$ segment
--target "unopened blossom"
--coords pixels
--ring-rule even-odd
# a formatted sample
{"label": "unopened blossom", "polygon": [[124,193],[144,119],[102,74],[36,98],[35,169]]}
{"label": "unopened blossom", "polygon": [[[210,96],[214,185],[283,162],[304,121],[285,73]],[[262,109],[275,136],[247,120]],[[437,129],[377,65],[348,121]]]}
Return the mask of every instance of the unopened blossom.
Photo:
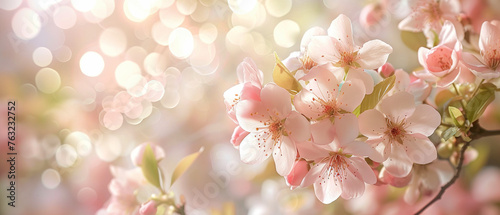
{"label": "unopened blossom", "polygon": [[353,114],[348,114],[338,120],[335,126],[336,136],[334,142],[328,145],[322,145],[323,150],[318,150],[316,154],[310,154],[316,163],[306,175],[301,185],[303,187],[313,184],[316,196],[323,204],[328,204],[334,201],[340,196],[345,199],[349,199],[359,197],[364,193],[365,187],[365,183],[370,184],[376,183],[377,179],[371,168],[364,159],[364,157],[370,156],[373,151],[370,146],[363,142],[354,140],[358,135],[356,116]]}
{"label": "unopened blossom", "polygon": [[154,144],[148,143],[142,143],[134,148],[131,153],[131,159],[134,165],[137,166],[141,166],[143,158],[144,151],[147,145],[150,145],[151,149],[152,149],[156,159],[158,161],[164,158],[165,157],[165,153],[163,149],[160,147]]}
{"label": "unopened blossom", "polygon": [[386,78],[394,74],[395,70],[391,63],[386,63],[384,64],[376,70],[382,77]]}
{"label": "unopened blossom", "polygon": [[479,41],[480,54],[463,53],[462,58],[465,63],[479,78],[488,79],[496,78],[500,77],[500,21],[495,20],[493,21],[487,21],[482,24]]}
{"label": "unopened blossom", "polygon": [[437,152],[435,146],[428,138],[440,124],[441,120],[440,114],[432,107],[425,104],[415,105],[414,96],[407,92],[400,92],[385,98],[379,104],[378,109],[372,109],[364,111],[359,117],[360,133],[369,138],[366,142],[370,144],[376,151],[370,158],[377,162],[382,162],[388,172],[397,177],[403,177],[408,175],[412,169],[413,163],[422,164],[426,164],[431,162],[437,158]]}
{"label": "unopened blossom", "polygon": [[307,161],[303,159],[298,159],[294,164],[291,171],[286,177],[286,182],[288,186],[292,189],[294,189],[300,185],[305,176],[309,171],[310,167]]}
{"label": "unopened blossom", "polygon": [[347,16],[341,14],[333,21],[327,31],[327,36],[314,36],[308,46],[309,57],[320,65],[325,64],[330,64],[337,68],[336,73],[347,74],[347,79],[356,78],[362,80],[365,85],[365,89],[367,94],[371,93],[373,89],[373,81],[370,75],[364,72],[363,69],[375,69],[386,63],[388,56],[393,50],[391,46],[379,40],[371,40],[365,43],[360,47],[354,43],[351,21]]}
{"label": "unopened blossom", "polygon": [[295,108],[302,114],[315,122],[311,126],[313,142],[320,144],[328,144],[333,140],[332,123],[343,116],[347,113],[351,113],[356,107],[360,105],[364,97],[365,88],[362,82],[358,80],[352,80],[341,83],[337,79],[325,66],[320,66],[313,69],[310,73],[310,79],[306,80],[309,82],[302,91],[297,94],[294,99]]}
{"label": "unopened blossom", "polygon": [[157,210],[157,206],[155,201],[151,200],[142,204],[139,210],[139,214],[142,215],[156,215]]}
{"label": "unopened blossom", "polygon": [[283,64],[291,71],[295,71],[295,78],[299,80],[305,75],[314,67],[319,65],[309,57],[309,53],[308,46],[314,36],[323,35],[327,35],[326,31],[322,28],[318,27],[313,27],[305,32],[301,41],[300,51],[296,51],[291,53],[284,61],[283,59]]}
{"label": "unopened blossom", "polygon": [[438,87],[446,87],[453,83],[460,76],[460,56],[462,49],[462,44],[458,41],[455,29],[452,23],[448,21],[446,21],[439,35],[440,43],[436,46],[430,49],[421,46],[418,51],[418,59],[420,63],[424,68],[424,70],[417,71],[412,74],[431,83],[435,83]]}
{"label": "unopened blossom", "polygon": [[412,204],[416,202],[420,196],[430,196],[439,190],[441,186],[445,184],[450,181],[454,174],[454,170],[450,163],[446,161],[442,160],[436,160],[430,164],[424,165],[414,165],[412,177],[404,196],[404,199],[407,203]]}
{"label": "unopened blossom", "polygon": [[251,100],[241,100],[236,107],[236,116],[240,127],[246,131],[250,132],[241,142],[239,148],[241,158],[243,162],[252,164],[261,162],[267,158],[272,154],[276,164],[276,170],[280,175],[285,176],[289,173],[294,163],[297,154],[296,141],[304,141],[310,138],[309,121],[299,113],[292,110],[290,95],[286,90],[273,83],[270,83],[265,85],[260,94],[261,101]]}
{"label": "unopened blossom", "polygon": [[250,132],[246,131],[243,129],[238,125],[234,130],[230,141],[235,147],[239,147],[242,141]]}
{"label": "unopened blossom", "polygon": [[392,186],[400,188],[403,187],[407,186],[410,182],[412,178],[412,174],[411,173],[404,177],[395,177],[386,171],[387,170],[383,167],[380,172],[378,178],[379,176],[380,181],[384,183],[389,184]]}
{"label": "unopened blossom", "polygon": [[263,81],[263,71],[259,70],[254,62],[251,58],[245,58],[244,61],[239,64],[237,68],[237,73],[239,84],[232,87],[225,91],[223,96],[226,109],[228,115],[236,124],[237,122],[234,107],[241,100],[249,99],[254,100],[260,100],[260,91],[262,87]]}
{"label": "unopened blossom", "polygon": [[434,34],[438,34],[446,21],[450,21],[455,27],[460,41],[464,36],[464,30],[459,20],[461,9],[459,0],[418,0],[413,10],[413,12],[399,23],[398,28],[405,31],[419,32],[423,31],[427,36],[429,44],[431,48],[434,38]]}

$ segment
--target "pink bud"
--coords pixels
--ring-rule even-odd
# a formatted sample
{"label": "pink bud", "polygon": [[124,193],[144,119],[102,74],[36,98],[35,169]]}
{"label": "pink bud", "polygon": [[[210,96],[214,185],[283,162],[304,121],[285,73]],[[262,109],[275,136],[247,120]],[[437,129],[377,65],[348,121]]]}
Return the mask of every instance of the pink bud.
{"label": "pink bud", "polygon": [[241,143],[244,138],[249,134],[249,132],[244,130],[239,126],[237,126],[234,130],[233,135],[232,133],[231,143],[236,147],[238,147]]}
{"label": "pink bud", "polygon": [[155,155],[157,161],[163,159],[165,156],[165,154],[162,148],[156,145],[148,143],[142,143],[134,148],[131,153],[131,157],[132,161],[135,166],[139,166],[143,163],[142,162],[144,151],[145,149],[148,144],[150,145]]}
{"label": "pink bud", "polygon": [[301,159],[297,161],[296,161],[292,168],[291,172],[286,176],[286,181],[289,186],[293,189],[300,185],[303,179],[308,172],[310,168],[310,167],[306,160],[302,159]]}
{"label": "pink bud", "polygon": [[155,215],[157,211],[157,207],[155,201],[152,201],[152,200],[142,204],[139,210],[139,214],[142,215]]}
{"label": "pink bud", "polygon": [[389,184],[395,187],[403,187],[407,186],[410,182],[412,178],[412,174],[411,171],[409,175],[402,178],[395,177],[386,171],[384,167],[380,172],[379,177],[381,181]]}
{"label": "pink bud", "polygon": [[369,28],[374,25],[379,24],[385,19],[387,15],[386,16],[387,11],[385,7],[381,4],[379,3],[375,3],[377,4],[371,4],[367,5],[361,10],[359,20],[360,24],[365,28]]}
{"label": "pink bud", "polygon": [[391,63],[386,63],[383,65],[379,68],[378,67],[378,71],[382,76],[382,77],[386,78],[392,75],[393,73],[394,75],[395,70]]}

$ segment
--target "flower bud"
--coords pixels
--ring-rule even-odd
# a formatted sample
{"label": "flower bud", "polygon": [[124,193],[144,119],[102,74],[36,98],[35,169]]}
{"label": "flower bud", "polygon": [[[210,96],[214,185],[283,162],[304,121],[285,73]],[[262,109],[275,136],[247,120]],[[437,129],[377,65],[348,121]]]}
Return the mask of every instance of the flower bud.
{"label": "flower bud", "polygon": [[309,171],[310,167],[306,160],[302,159],[301,159],[297,161],[296,161],[292,168],[291,172],[286,176],[286,180],[287,184],[292,188],[290,189],[294,189],[300,185],[302,181],[305,176]]}
{"label": "flower bud", "polygon": [[452,155],[453,151],[453,144],[448,142],[446,142],[442,144],[439,144],[437,149],[438,153],[438,155],[442,158],[448,158]]}
{"label": "flower bud", "polygon": [[392,75],[393,73],[394,75],[395,70],[391,63],[385,63],[385,64],[378,68],[378,71],[381,76],[385,78],[386,78]]}
{"label": "flower bud", "polygon": [[139,210],[139,214],[142,215],[155,215],[157,211],[157,207],[155,201],[150,200],[150,201],[147,202],[142,204]]}
{"label": "flower bud", "polygon": [[135,166],[140,166],[142,163],[143,156],[145,148],[148,144],[150,145],[155,155],[157,161],[163,159],[165,156],[165,154],[162,148],[156,145],[148,143],[142,143],[134,148],[131,153],[131,157],[132,161]]}

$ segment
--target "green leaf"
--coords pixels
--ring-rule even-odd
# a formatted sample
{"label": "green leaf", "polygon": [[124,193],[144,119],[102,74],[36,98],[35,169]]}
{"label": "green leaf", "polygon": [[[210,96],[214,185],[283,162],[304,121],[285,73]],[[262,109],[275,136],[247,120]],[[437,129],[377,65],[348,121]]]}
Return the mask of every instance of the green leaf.
{"label": "green leaf", "polygon": [[471,124],[472,123],[475,122],[483,113],[488,105],[494,100],[495,96],[495,91],[496,87],[494,87],[489,84],[483,84],[479,86],[479,88],[478,93],[472,98],[471,98],[467,104],[466,109],[466,114],[467,118]]}
{"label": "green leaf", "polygon": [[162,187],[160,181],[160,173],[158,168],[158,164],[154,152],[149,144],[145,147],[145,149],[144,150],[141,167],[143,174],[147,180],[147,181],[161,190],[162,190]]}
{"label": "green leaf", "polygon": [[275,52],[276,64],[273,71],[273,81],[279,86],[289,91],[293,96],[302,90],[302,86],[300,84],[291,73],[285,66],[281,61],[276,53]]}
{"label": "green leaf", "polygon": [[427,43],[427,40],[425,36],[422,32],[415,32],[405,31],[401,31],[401,38],[404,44],[409,48],[415,51],[419,51],[417,50],[421,47],[426,47]]}
{"label": "green leaf", "polygon": [[202,151],[203,153],[204,148],[202,147],[198,152],[194,153],[191,154],[183,158],[177,165],[173,172],[171,179],[171,187],[177,179],[188,169],[197,158]]}
{"label": "green leaf", "polygon": [[448,111],[450,115],[450,116],[453,120],[453,122],[455,125],[455,126],[459,127],[463,126],[465,122],[465,118],[462,113],[459,109],[453,106],[448,106]]}
{"label": "green leaf", "polygon": [[385,94],[386,95],[394,86],[395,81],[395,77],[396,76],[392,75],[376,85],[375,86],[373,92],[370,94],[365,96],[365,97],[361,103],[361,104],[352,112],[358,116],[363,112],[369,109],[373,109],[379,102]]}
{"label": "green leaf", "polygon": [[457,133],[460,129],[457,127],[451,127],[447,129],[442,133],[442,138],[446,141]]}

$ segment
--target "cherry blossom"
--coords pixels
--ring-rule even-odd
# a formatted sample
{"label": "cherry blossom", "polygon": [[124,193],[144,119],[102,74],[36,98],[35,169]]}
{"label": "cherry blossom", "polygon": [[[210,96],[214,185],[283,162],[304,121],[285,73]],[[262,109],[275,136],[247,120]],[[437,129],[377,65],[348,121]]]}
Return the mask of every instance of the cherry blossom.
{"label": "cherry blossom", "polygon": [[308,46],[309,55],[311,59],[321,65],[324,64],[331,64],[339,69],[335,72],[343,74],[344,70],[347,73],[348,77],[352,75],[355,78],[361,79],[365,85],[367,95],[373,91],[373,81],[369,75],[363,72],[363,69],[375,69],[386,63],[388,56],[393,50],[391,46],[379,40],[371,40],[363,44],[361,48],[354,43],[351,21],[347,16],[341,14],[333,21],[327,31],[328,36],[314,36]]}
{"label": "cherry blossom", "polygon": [[434,83],[440,87],[447,87],[459,77],[460,69],[459,63],[462,46],[457,38],[455,29],[451,22],[446,21],[439,35],[440,43],[431,49],[430,50],[424,47],[420,47],[418,51],[418,59],[420,63],[424,68],[424,70],[414,72],[414,75],[429,82]]}
{"label": "cherry blossom", "polygon": [[313,184],[316,196],[323,204],[328,204],[334,201],[340,196],[345,199],[349,199],[359,197],[364,193],[365,183],[370,184],[376,183],[377,179],[374,173],[363,158],[371,155],[373,151],[366,143],[354,140],[358,135],[357,122],[355,114],[348,114],[339,119],[335,125],[336,135],[334,142],[328,145],[321,146],[324,150],[318,150],[314,157],[316,163],[307,174],[303,180],[301,186],[305,187]]}
{"label": "cherry blossom", "polygon": [[262,101],[250,100],[243,100],[238,103],[236,107],[236,116],[240,127],[246,131],[250,132],[242,141],[239,147],[240,151],[240,155],[243,162],[252,164],[261,162],[273,154],[276,165],[276,169],[279,174],[285,176],[290,172],[297,154],[295,141],[304,141],[310,138],[309,121],[299,113],[292,110],[291,102],[289,93],[284,89],[278,86],[273,83],[269,83],[264,86],[260,95]]}
{"label": "cherry blossom", "polygon": [[157,206],[155,202],[151,200],[147,202],[143,204],[142,204],[139,210],[139,214],[142,215],[155,215],[157,211]]}
{"label": "cherry blossom", "polygon": [[260,97],[259,97],[263,82],[263,74],[261,70],[259,70],[254,62],[251,58],[245,58],[244,61],[239,64],[237,68],[237,73],[239,84],[234,86],[230,88],[224,92],[224,101],[228,115],[235,123],[237,123],[236,116],[234,111],[234,107],[240,100],[249,99],[256,100],[260,100]]}
{"label": "cherry blossom", "polygon": [[412,177],[404,196],[404,200],[408,203],[412,204],[416,202],[420,195],[429,196],[438,191],[440,187],[449,181],[453,177],[454,171],[453,167],[451,166],[449,162],[441,160],[437,160],[427,165],[421,165],[415,164],[413,170]]}
{"label": "cherry blossom", "polygon": [[420,0],[417,1],[412,13],[400,22],[398,26],[400,30],[416,32],[424,32],[428,39],[428,46],[432,47],[434,39],[434,35],[441,31],[441,29],[446,20],[451,22],[455,26],[459,40],[461,40],[464,36],[464,30],[458,19],[461,9],[459,0]]}
{"label": "cherry blossom", "polygon": [[465,63],[471,70],[474,73],[480,78],[486,79],[490,79],[500,77],[500,21],[495,20],[489,22],[487,21],[482,24],[480,35],[479,43],[480,55],[475,54],[471,53],[463,53],[462,58]]}
{"label": "cherry blossom", "polygon": [[326,35],[326,31],[322,28],[318,27],[313,27],[305,32],[301,41],[300,51],[296,51],[291,53],[284,61],[283,59],[283,64],[291,71],[295,71],[295,78],[299,80],[305,75],[314,67],[319,65],[309,57],[309,53],[308,46],[314,36],[322,35]]}
{"label": "cherry blossom", "polygon": [[370,144],[376,151],[370,158],[377,162],[382,162],[388,172],[397,177],[403,177],[408,175],[412,168],[413,163],[422,164],[426,164],[431,162],[436,159],[437,155],[436,148],[428,138],[440,124],[441,118],[438,112],[432,107],[425,104],[415,105],[414,96],[406,92],[400,92],[385,98],[379,104],[379,110],[375,109],[371,109],[364,112],[359,116],[360,133],[369,138],[366,142]]}
{"label": "cherry blossom", "polygon": [[111,194],[111,198],[109,203],[106,208],[107,214],[122,214],[133,211],[137,210],[139,204],[136,199],[135,192],[139,187],[147,183],[144,177],[140,168],[135,168],[130,170],[126,170],[119,167],[115,167],[111,166],[111,171],[114,177],[110,183],[108,188]]}
{"label": "cherry blossom", "polygon": [[362,82],[356,79],[340,83],[334,75],[323,66],[319,66],[311,70],[309,82],[302,91],[295,96],[294,103],[296,109],[305,116],[312,120],[317,122],[311,125],[313,142],[320,144],[329,144],[333,139],[332,126],[332,122],[353,111],[360,104],[364,97],[364,86]]}

